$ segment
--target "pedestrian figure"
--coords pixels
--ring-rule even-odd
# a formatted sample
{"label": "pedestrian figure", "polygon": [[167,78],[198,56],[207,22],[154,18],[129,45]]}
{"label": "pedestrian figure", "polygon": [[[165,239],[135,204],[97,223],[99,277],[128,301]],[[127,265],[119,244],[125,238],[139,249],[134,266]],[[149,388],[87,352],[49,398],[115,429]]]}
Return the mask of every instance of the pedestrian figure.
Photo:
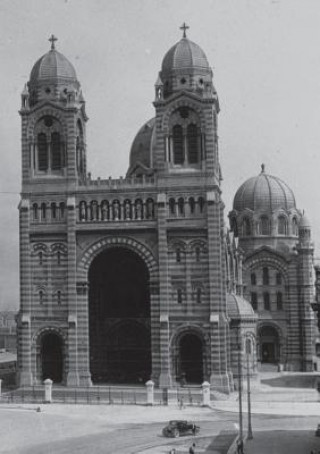
{"label": "pedestrian figure", "polygon": [[237,454],[244,454],[243,451],[243,440],[239,440],[238,438],[237,443]]}
{"label": "pedestrian figure", "polygon": [[189,449],[189,454],[196,454],[195,448],[196,446],[194,442],[191,447]]}
{"label": "pedestrian figure", "polygon": [[179,408],[181,411],[184,407],[183,397],[181,397],[179,401]]}

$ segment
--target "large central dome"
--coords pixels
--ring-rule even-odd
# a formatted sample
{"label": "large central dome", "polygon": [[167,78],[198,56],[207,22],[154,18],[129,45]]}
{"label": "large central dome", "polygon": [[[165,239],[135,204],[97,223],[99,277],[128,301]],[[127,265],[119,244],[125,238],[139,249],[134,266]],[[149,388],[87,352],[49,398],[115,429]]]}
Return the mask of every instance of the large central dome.
{"label": "large central dome", "polygon": [[238,190],[234,198],[233,209],[239,212],[243,210],[248,209],[256,212],[259,211],[269,211],[271,212],[281,208],[285,210],[289,210],[296,207],[295,198],[292,191],[285,182],[278,178],[267,174],[265,171],[264,165],[262,165],[262,170],[260,174],[245,181]]}

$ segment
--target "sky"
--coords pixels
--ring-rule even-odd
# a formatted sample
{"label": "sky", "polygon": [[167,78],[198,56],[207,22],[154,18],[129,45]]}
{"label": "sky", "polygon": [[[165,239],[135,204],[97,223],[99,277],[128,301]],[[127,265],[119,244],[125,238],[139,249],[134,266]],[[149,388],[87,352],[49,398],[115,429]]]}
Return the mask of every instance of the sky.
{"label": "sky", "polygon": [[21,151],[20,96],[34,63],[51,48],[48,39],[52,33],[59,37],[55,47],[68,58],[74,66],[84,94],[88,116],[87,131],[88,168],[94,178],[119,177],[127,172],[131,144],[137,132],[144,123],[154,116],[154,87],[164,54],[183,36],[179,26],[185,21],[189,26],[188,37],[203,49],[214,72],[214,83],[218,93],[221,111],[219,115],[219,148],[223,178],[222,187],[226,221],[236,190],[245,180],[258,174],[262,163],[266,164],[266,172],[283,179],[294,192],[298,208],[304,210],[312,225],[316,257],[320,257],[320,201],[319,180],[320,158],[320,4],[318,0],[6,0],[0,0],[0,84],[2,88],[0,108],[0,258],[0,310],[16,310],[19,305],[19,253],[18,208],[21,186]]}

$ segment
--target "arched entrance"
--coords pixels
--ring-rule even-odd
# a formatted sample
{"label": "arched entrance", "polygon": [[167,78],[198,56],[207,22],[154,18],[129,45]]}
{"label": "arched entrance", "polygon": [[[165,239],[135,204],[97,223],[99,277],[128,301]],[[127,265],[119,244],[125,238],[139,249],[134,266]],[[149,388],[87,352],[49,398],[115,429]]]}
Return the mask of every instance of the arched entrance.
{"label": "arched entrance", "polygon": [[40,351],[41,363],[42,376],[42,380],[49,378],[55,383],[61,383],[63,379],[63,345],[61,337],[55,333],[48,333],[43,335],[41,339]]}
{"label": "arched entrance", "polygon": [[192,333],[188,333],[183,335],[180,339],[179,344],[179,365],[180,375],[183,380],[185,379],[187,383],[203,383],[203,344],[201,339],[196,335]]}
{"label": "arched entrance", "polygon": [[124,247],[113,247],[105,250],[94,259],[89,270],[89,313],[90,367],[93,383],[119,382],[126,383],[141,383],[150,378],[151,370],[150,304],[149,279],[148,268],[138,254]]}
{"label": "arched entrance", "polygon": [[279,362],[280,356],[280,351],[279,336],[277,331],[274,327],[270,326],[264,326],[259,329],[260,352],[261,363],[269,363],[271,364]]}

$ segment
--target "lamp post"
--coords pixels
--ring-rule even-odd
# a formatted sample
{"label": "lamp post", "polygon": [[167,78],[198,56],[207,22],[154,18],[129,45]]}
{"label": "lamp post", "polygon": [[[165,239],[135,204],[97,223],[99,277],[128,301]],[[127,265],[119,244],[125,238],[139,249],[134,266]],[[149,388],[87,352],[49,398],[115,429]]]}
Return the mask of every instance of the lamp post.
{"label": "lamp post", "polygon": [[238,452],[239,454],[243,454],[243,420],[242,399],[242,371],[241,350],[241,345],[239,335],[240,327],[239,324],[236,328],[237,335],[238,363],[238,382],[239,404],[239,439]]}
{"label": "lamp post", "polygon": [[246,347],[247,367],[247,395],[248,415],[248,428],[247,439],[251,440],[253,437],[251,419],[251,399],[250,380],[249,359],[249,355],[251,354],[252,346],[250,339],[246,336]]}

